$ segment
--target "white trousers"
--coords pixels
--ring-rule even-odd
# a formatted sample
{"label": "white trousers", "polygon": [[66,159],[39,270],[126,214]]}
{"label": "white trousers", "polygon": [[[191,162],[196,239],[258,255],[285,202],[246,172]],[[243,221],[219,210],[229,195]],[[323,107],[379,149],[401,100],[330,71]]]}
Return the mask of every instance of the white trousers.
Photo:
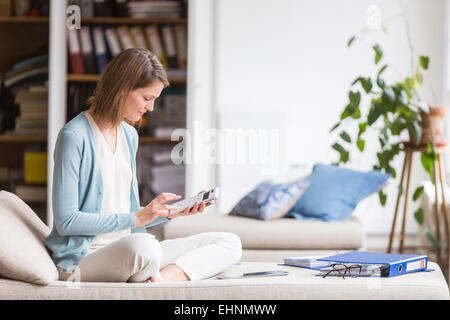
{"label": "white trousers", "polygon": [[234,234],[226,232],[206,232],[186,237],[168,240],[160,242],[150,233],[136,233],[118,240],[83,257],[74,272],[68,273],[60,269],[60,280],[66,280],[88,282],[143,282],[152,276],[161,279],[159,271],[169,264],[175,264],[181,268],[192,281],[199,280],[211,277],[221,272],[239,261],[242,254],[242,248],[240,238]]}

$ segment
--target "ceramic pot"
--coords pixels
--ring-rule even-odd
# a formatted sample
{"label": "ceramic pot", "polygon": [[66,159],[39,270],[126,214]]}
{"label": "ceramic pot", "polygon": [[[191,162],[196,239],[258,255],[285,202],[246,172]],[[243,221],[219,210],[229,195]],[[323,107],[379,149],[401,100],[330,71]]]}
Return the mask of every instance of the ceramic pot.
{"label": "ceramic pot", "polygon": [[445,146],[447,142],[445,133],[446,115],[446,107],[442,106],[438,106],[434,107],[429,107],[429,112],[421,114],[422,119],[421,123],[422,127],[422,133],[421,144],[425,145],[429,142],[434,142],[434,145],[439,146]]}

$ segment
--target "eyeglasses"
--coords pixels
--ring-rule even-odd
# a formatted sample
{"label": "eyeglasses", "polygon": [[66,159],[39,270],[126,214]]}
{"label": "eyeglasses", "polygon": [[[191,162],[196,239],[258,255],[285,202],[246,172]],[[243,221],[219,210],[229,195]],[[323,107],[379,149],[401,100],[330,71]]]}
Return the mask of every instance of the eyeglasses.
{"label": "eyeglasses", "polygon": [[331,264],[332,269],[327,272],[323,275],[323,279],[329,275],[334,272],[335,273],[345,279],[345,275],[348,273],[351,277],[355,278],[359,276],[361,272],[362,266],[357,264],[352,265],[348,266],[344,264],[340,263],[335,263],[337,264]]}

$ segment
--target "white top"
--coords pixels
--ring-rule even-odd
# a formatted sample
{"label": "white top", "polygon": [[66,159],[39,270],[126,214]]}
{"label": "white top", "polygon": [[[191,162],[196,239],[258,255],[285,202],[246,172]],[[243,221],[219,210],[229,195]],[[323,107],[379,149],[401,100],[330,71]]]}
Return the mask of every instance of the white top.
{"label": "white top", "polygon": [[[117,140],[115,154],[111,149],[102,133],[91,115],[85,112],[87,118],[92,129],[94,135],[96,150],[96,155],[99,161],[103,185],[103,196],[100,214],[128,213],[131,209],[131,195],[132,169],[129,148],[121,124],[117,129]],[[89,253],[91,253],[97,249],[105,246],[114,241],[131,234],[131,229],[128,229],[119,231],[96,235],[93,240]]]}

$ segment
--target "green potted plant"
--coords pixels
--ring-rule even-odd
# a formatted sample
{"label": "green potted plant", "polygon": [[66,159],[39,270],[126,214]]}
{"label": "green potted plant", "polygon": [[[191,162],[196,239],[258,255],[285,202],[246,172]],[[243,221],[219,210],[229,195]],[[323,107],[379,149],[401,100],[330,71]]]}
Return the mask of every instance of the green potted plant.
{"label": "green potted plant", "polygon": [[[422,145],[427,147],[421,153],[421,163],[433,182],[433,166],[437,158],[434,146],[445,143],[441,137],[437,137],[431,129],[437,116],[437,120],[443,120],[444,111],[440,108],[431,108],[423,100],[420,95],[420,90],[424,80],[424,73],[428,68],[430,61],[429,57],[417,54],[413,48],[408,36],[412,57],[412,68],[411,74],[399,81],[388,83],[384,77],[384,72],[391,66],[385,61],[382,47],[378,44],[369,44],[358,36],[352,36],[347,43],[347,48],[359,40],[368,45],[373,52],[375,65],[377,70],[376,74],[371,76],[358,75],[351,84],[348,94],[348,102],[341,114],[339,121],[331,128],[331,132],[340,130],[338,140],[331,147],[339,153],[339,160],[334,164],[339,165],[350,161],[351,144],[356,144],[358,150],[363,153],[365,149],[365,135],[369,129],[375,130],[378,136],[379,148],[376,154],[376,162],[373,166],[374,169],[390,173],[394,179],[398,173],[392,164],[394,159],[404,147],[405,142],[399,137],[407,132],[410,140],[406,142],[417,146]],[[433,245],[443,247],[445,243],[439,243],[432,229],[426,228],[425,234]],[[414,214],[416,220],[419,224],[423,224],[424,218],[423,208],[419,207]],[[413,201],[417,201],[423,193],[424,187],[419,185],[412,194]],[[378,193],[380,203],[383,207],[387,200],[387,195],[381,189]],[[352,125],[357,125],[356,136],[352,137],[347,128]],[[368,108],[363,106],[361,102],[363,96],[370,101]],[[399,192],[403,192],[402,187],[399,185]]]}

